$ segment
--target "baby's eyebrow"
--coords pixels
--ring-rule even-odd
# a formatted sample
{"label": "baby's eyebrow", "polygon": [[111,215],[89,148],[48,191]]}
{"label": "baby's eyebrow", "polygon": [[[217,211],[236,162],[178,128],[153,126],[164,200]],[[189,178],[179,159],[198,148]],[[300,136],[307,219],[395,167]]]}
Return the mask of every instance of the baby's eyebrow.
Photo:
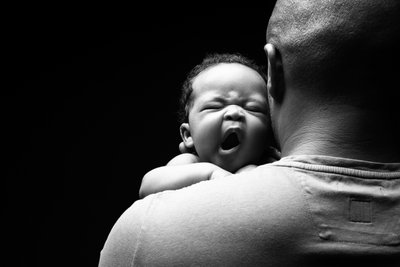
{"label": "baby's eyebrow", "polygon": [[267,102],[267,98],[266,97],[258,96],[251,96],[246,99],[246,100],[250,102],[259,102],[264,103],[262,102]]}
{"label": "baby's eyebrow", "polygon": [[225,104],[231,102],[231,101],[241,103],[256,102],[262,104],[266,102],[267,102],[267,98],[265,96],[254,93],[255,94],[250,94],[245,96],[241,95],[222,95],[219,93],[212,92],[208,92],[206,93],[198,96],[198,100],[199,100],[204,103],[207,102],[217,102],[223,104]]}
{"label": "baby's eyebrow", "polygon": [[228,101],[225,98],[217,95],[206,95],[208,96],[203,96],[201,99],[202,102],[209,102],[213,101],[214,102],[225,103]]}
{"label": "baby's eyebrow", "polygon": [[[229,103],[232,100],[225,97],[216,95],[211,95],[213,96],[205,96],[201,98],[201,102],[206,103],[211,102],[215,102],[223,104]],[[242,104],[248,103],[250,102],[254,103],[263,104],[267,103],[267,99],[262,97],[247,97],[249,98],[239,99],[234,99],[234,102],[238,101]]]}
{"label": "baby's eyebrow", "polygon": [[212,101],[224,103],[228,101],[224,98],[220,96],[212,96],[214,97],[210,97],[209,101]]}

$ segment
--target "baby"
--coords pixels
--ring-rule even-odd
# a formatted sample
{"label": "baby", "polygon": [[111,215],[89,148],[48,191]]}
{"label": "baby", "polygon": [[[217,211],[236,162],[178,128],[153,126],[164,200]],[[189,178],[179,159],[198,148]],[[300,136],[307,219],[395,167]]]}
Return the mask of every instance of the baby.
{"label": "baby", "polygon": [[279,152],[273,148],[274,143],[270,123],[268,108],[266,77],[262,69],[251,60],[239,54],[214,54],[208,56],[198,65],[193,68],[184,82],[181,99],[181,120],[180,133],[182,140],[180,147],[182,153],[169,161],[166,166],[159,167],[147,172],[143,178],[139,194],[141,198],[157,192],[182,188],[199,182],[249,170],[259,165],[279,159]]}

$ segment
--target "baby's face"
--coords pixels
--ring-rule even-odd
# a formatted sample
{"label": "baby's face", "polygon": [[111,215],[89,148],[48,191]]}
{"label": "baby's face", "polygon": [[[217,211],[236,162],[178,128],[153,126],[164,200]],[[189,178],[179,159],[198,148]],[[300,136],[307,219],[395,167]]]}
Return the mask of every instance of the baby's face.
{"label": "baby's face", "polygon": [[266,84],[260,75],[254,70],[243,65],[235,63],[227,64],[223,63],[212,67],[200,73],[193,83],[193,105],[189,114],[189,121],[190,133],[193,139],[195,147],[201,161],[207,161],[216,164],[229,171],[234,172],[245,165],[257,162],[264,152],[268,144],[269,121],[268,110],[268,102],[266,96]]}

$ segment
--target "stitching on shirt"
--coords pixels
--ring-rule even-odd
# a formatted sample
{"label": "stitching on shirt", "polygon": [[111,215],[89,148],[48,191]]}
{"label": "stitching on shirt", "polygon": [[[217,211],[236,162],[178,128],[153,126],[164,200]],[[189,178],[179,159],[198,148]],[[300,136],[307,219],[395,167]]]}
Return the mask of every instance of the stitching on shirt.
{"label": "stitching on shirt", "polygon": [[316,221],[316,220],[312,214],[311,208],[309,202],[308,196],[306,190],[306,183],[305,179],[301,173],[295,173],[295,175],[300,181],[301,191],[305,199],[306,204],[306,208],[308,211],[307,217],[312,221],[313,225],[313,227],[317,233],[316,236],[317,237],[319,238],[319,234],[320,230]]}
{"label": "stitching on shirt", "polygon": [[[296,173],[295,172],[295,176],[300,180],[300,184],[302,188],[302,192],[305,198],[308,212],[308,216],[311,220],[313,223],[313,227],[317,234],[316,233],[316,238],[320,239],[319,233],[320,235],[321,230],[316,221],[316,219],[311,210],[311,208],[309,202],[310,201],[307,193],[305,192],[307,191],[305,187],[307,186],[306,183],[305,178],[302,174]],[[367,243],[354,241],[338,240],[329,240],[329,242],[354,244],[363,245],[364,245],[383,246],[391,246],[389,245],[380,245],[372,243]]]}
{"label": "stitching on shirt", "polygon": [[[295,162],[288,163],[290,164],[272,163],[272,164],[278,167],[290,168],[305,169],[312,171],[327,173],[333,173],[345,175],[358,177],[358,175],[353,175],[346,172],[346,170],[352,170],[354,169],[340,167],[336,168],[331,166],[322,166],[325,167],[332,167],[324,169],[320,168],[315,169],[312,167],[321,167],[320,165],[299,163]],[[313,222],[313,228],[317,231],[319,239],[319,234],[321,230],[318,225],[312,211],[309,203],[309,199],[306,188],[306,176],[301,173],[295,172],[295,176],[300,180],[300,184],[302,188],[303,194],[306,200],[306,204],[308,211],[308,217],[311,217],[311,221]],[[395,179],[400,177],[400,172],[391,173],[377,173],[369,171],[360,171],[361,172],[366,172],[370,174],[370,178],[375,177],[373,178]],[[381,246],[385,246],[392,247],[392,245],[386,244],[379,244],[360,242],[355,241],[339,240],[328,240],[331,242],[347,244],[368,245],[372,245],[377,247]],[[384,177],[380,174],[394,174],[392,178]],[[335,169],[340,169],[342,170],[335,171]],[[360,178],[365,178],[364,176]],[[399,177],[394,176],[398,175]]]}
{"label": "stitching on shirt", "polygon": [[365,178],[386,179],[390,180],[393,179],[400,179],[400,172],[376,172],[342,167],[313,164],[296,162],[292,162],[288,163],[284,162],[277,162],[272,164],[276,166],[281,167],[288,167],[308,170],[318,172],[328,173],[332,173],[350,176],[357,177]]}
{"label": "stitching on shirt", "polygon": [[145,220],[146,222],[150,212],[150,209],[154,206],[155,198],[160,194],[154,194],[148,197],[151,197],[150,203],[149,203],[144,216],[143,217],[142,222],[141,220],[140,230],[137,237],[137,240],[132,260],[130,264],[131,267],[134,267],[134,265],[136,258],[138,249],[141,242],[142,233],[144,230]]}

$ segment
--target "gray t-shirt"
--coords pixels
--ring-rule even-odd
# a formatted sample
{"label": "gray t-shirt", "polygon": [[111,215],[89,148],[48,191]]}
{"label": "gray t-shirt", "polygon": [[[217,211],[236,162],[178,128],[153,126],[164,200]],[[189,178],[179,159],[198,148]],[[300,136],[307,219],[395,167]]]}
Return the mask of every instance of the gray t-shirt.
{"label": "gray t-shirt", "polygon": [[157,193],[135,202],[118,220],[111,231],[101,253],[100,266],[306,266],[345,266],[376,262],[381,266],[400,266],[400,163],[387,164],[323,156],[289,156],[273,163],[260,166],[253,170],[215,180],[205,181],[179,190]]}

